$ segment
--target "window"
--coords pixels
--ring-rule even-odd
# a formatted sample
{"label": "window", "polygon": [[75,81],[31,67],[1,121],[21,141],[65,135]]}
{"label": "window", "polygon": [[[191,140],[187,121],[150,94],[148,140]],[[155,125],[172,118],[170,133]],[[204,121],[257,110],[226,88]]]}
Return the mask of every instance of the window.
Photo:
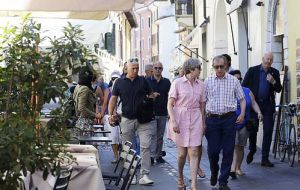
{"label": "window", "polygon": [[148,27],[151,28],[151,17],[149,15],[148,20]]}
{"label": "window", "polygon": [[141,21],[141,29],[144,29],[144,18],[142,18]]}

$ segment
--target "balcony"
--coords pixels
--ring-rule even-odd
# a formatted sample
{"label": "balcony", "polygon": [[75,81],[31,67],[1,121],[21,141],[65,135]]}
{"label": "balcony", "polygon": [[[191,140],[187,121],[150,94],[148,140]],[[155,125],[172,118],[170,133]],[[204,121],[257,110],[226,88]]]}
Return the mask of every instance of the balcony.
{"label": "balcony", "polygon": [[192,26],[193,24],[193,0],[175,0],[175,13],[176,21],[180,24],[184,26]]}

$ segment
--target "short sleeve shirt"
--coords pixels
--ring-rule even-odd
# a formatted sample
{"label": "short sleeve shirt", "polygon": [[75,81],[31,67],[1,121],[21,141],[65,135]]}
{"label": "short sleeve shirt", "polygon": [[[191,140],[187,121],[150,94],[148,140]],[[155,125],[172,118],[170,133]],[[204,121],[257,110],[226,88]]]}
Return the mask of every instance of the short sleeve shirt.
{"label": "short sleeve shirt", "polygon": [[218,114],[223,114],[229,112],[235,112],[237,108],[237,100],[240,100],[244,98],[244,93],[239,81],[233,76],[226,73],[224,77],[222,78],[218,78],[215,74],[215,76],[208,77],[205,81],[206,103],[206,111],[207,113]]}
{"label": "short sleeve shirt", "polygon": [[119,96],[122,103],[122,116],[123,116],[129,119],[136,119],[137,117],[137,111],[143,100],[146,94],[151,94],[152,90],[149,84],[145,78],[143,77],[138,76],[133,80],[132,81],[128,78],[120,78],[115,81],[112,93],[112,95],[117,96]]}

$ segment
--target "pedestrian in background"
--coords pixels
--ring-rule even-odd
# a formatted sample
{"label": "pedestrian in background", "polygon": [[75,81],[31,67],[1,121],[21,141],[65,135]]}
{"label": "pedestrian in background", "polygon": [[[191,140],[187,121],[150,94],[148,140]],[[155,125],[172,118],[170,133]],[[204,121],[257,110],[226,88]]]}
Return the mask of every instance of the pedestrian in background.
{"label": "pedestrian in background", "polygon": [[[111,131],[109,134],[109,136],[112,142],[109,144],[111,144],[114,156],[114,159],[110,162],[113,164],[117,163],[118,159],[118,149],[120,142],[121,144],[120,133],[120,128],[119,124],[113,125],[113,126],[109,124],[109,119],[108,108],[105,112],[105,114],[103,120],[105,130]],[[108,98],[107,102],[109,102],[110,99],[112,94],[113,85],[116,80],[121,77],[119,73],[116,71],[115,71],[111,73],[111,81],[108,87]],[[113,115],[116,114],[116,107]]]}
{"label": "pedestrian in background", "polygon": [[144,68],[145,72],[145,78],[152,77],[153,75],[153,65],[151,64],[146,64]]}
{"label": "pedestrian in background", "polygon": [[[233,158],[236,130],[235,125],[243,123],[245,112],[246,103],[243,91],[239,81],[233,76],[226,73],[226,68],[225,63],[227,59],[223,56],[216,56],[213,60],[213,67],[215,71],[215,75],[208,77],[205,81],[206,103],[206,130],[205,134],[208,144],[207,148],[210,165],[211,175],[210,182],[213,187],[219,182],[219,190],[230,190],[227,184]],[[223,155],[219,178],[218,180],[219,166],[219,155],[221,151]],[[236,116],[237,104],[237,100],[240,102],[241,112],[239,116]]]}
{"label": "pedestrian in background", "polygon": [[[268,167],[274,167],[274,164],[269,161],[269,154],[272,138],[274,122],[273,115],[275,111],[275,92],[279,93],[281,91],[282,87],[280,80],[280,76],[278,70],[272,67],[273,59],[273,53],[265,53],[262,59],[262,64],[252,67],[250,67],[246,74],[242,85],[250,89],[254,95],[255,99],[259,106],[263,116],[263,136],[262,151],[261,166]],[[256,142],[257,140],[258,124],[257,127],[250,131],[249,142],[249,149],[250,151],[247,157],[247,162],[248,164],[253,161],[253,157],[256,151]],[[256,123],[259,123],[257,119],[257,115],[253,113],[253,117],[257,120]]]}
{"label": "pedestrian in background", "polygon": [[103,118],[102,117],[100,113],[95,113],[96,99],[92,86],[93,72],[87,67],[81,69],[79,73],[79,77],[78,84],[75,89],[73,94],[73,98],[75,102],[75,109],[76,115],[78,119],[76,122],[76,128],[80,130],[80,133],[85,133],[83,132],[88,131],[92,130],[92,129],[95,117],[97,119]]}
{"label": "pedestrian in background", "polygon": [[[236,124],[236,132],[235,145],[233,161],[231,166],[231,170],[230,175],[232,179],[236,179],[237,175],[241,176],[245,174],[241,169],[241,165],[243,160],[244,154],[244,147],[246,146],[248,137],[249,136],[248,127],[251,127],[252,123],[251,125],[250,114],[251,108],[257,113],[259,121],[260,120],[261,120],[263,116],[262,115],[258,105],[252,92],[247,88],[242,86],[246,102],[246,109],[245,113],[244,122],[241,124]],[[229,72],[229,74],[235,76],[242,83],[242,79],[240,70],[234,70]],[[241,111],[241,107],[238,101],[237,111],[236,112],[236,116],[240,115]]]}
{"label": "pedestrian in background", "polygon": [[183,170],[186,160],[187,153],[190,157],[191,190],[197,190],[197,185],[196,180],[199,161],[199,147],[202,143],[204,117],[205,97],[204,86],[203,82],[198,79],[201,71],[201,64],[199,60],[191,58],[184,62],[183,67],[185,75],[182,77],[177,79],[171,84],[171,88],[169,93],[168,108],[169,115],[170,117],[169,126],[175,134],[172,140],[178,145],[178,189],[185,189]]}
{"label": "pedestrian in background", "polygon": [[231,58],[228,54],[224,54],[221,56],[224,56],[226,60],[225,65],[226,68],[225,69],[228,74],[229,72],[234,70],[234,68],[232,68],[231,63]]}
{"label": "pedestrian in background", "polygon": [[155,159],[157,163],[165,163],[165,161],[162,157],[163,139],[165,131],[167,117],[168,113],[167,109],[168,95],[170,88],[171,83],[169,79],[163,77],[162,75],[163,67],[162,63],[156,61],[153,65],[153,76],[152,76],[148,78],[147,79],[153,91],[153,92],[157,92],[159,94],[154,101],[154,110],[155,120],[150,123],[154,124],[151,126],[152,132],[150,151],[151,151],[151,163],[153,164]]}

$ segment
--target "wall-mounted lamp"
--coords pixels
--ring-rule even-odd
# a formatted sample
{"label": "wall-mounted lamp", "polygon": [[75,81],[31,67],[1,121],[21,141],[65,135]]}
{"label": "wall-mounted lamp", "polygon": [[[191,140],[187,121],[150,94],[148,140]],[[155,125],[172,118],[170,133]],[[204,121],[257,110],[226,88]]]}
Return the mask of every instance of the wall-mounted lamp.
{"label": "wall-mounted lamp", "polygon": [[230,3],[234,0],[227,0],[225,1],[229,4],[232,4]]}
{"label": "wall-mounted lamp", "polygon": [[258,6],[264,6],[264,3],[261,1],[259,1],[255,4]]}

